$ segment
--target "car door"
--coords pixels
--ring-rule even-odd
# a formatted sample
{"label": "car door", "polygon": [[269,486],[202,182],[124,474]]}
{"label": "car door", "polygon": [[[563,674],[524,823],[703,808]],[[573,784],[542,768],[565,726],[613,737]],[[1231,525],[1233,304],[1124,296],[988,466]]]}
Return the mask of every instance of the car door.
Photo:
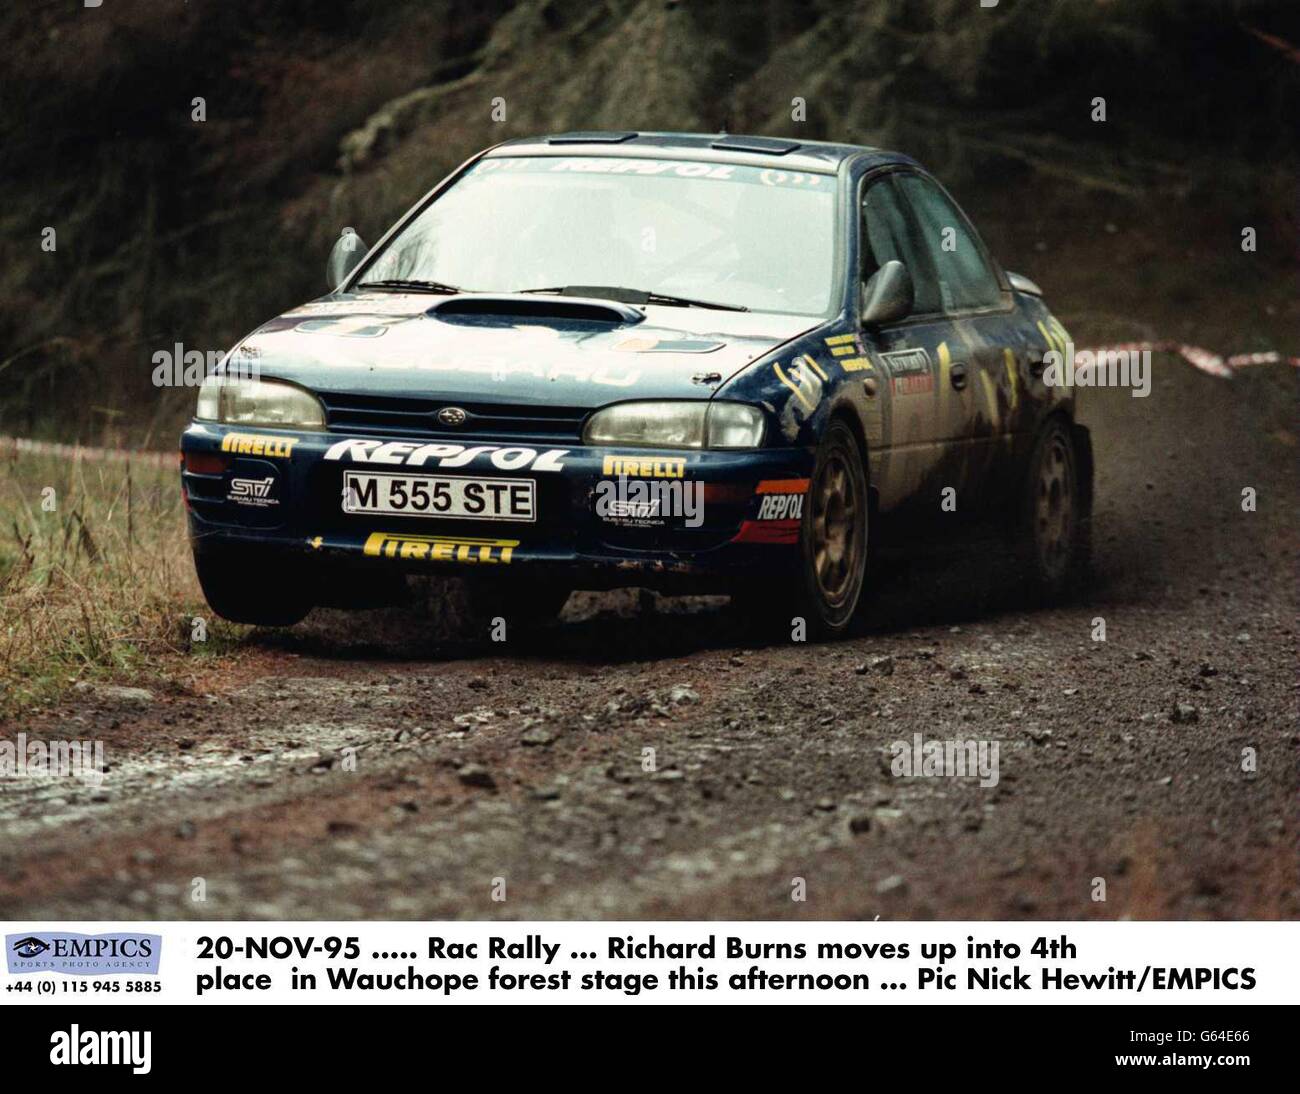
{"label": "car door", "polygon": [[992,488],[1010,457],[1010,424],[1023,386],[1017,353],[1020,349],[1009,284],[990,256],[975,230],[955,202],[933,179],[912,170],[897,173],[893,180],[910,216],[918,248],[924,252],[930,275],[924,293],[918,293],[917,312],[942,317],[929,326],[941,337],[937,352],[939,368],[940,416],[948,443],[957,448],[961,461],[950,469],[960,505],[976,516],[995,497]]}
{"label": "car door", "polygon": [[943,307],[933,258],[899,186],[898,171],[866,178],[861,198],[860,243],[863,282],[885,262],[898,259],[907,267],[914,283],[915,301],[912,313],[903,320],[862,334],[880,374],[878,400],[883,420],[883,451],[873,455],[873,477],[882,513],[898,512],[923,519],[927,525],[944,513],[945,487],[953,487],[960,506],[967,449],[973,434],[975,407],[964,350]]}

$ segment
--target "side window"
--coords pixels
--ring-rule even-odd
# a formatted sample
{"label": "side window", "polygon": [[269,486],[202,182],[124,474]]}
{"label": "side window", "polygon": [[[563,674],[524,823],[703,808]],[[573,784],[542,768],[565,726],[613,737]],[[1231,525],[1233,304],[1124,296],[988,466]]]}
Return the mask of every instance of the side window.
{"label": "side window", "polygon": [[920,313],[940,311],[940,302],[928,252],[920,242],[898,192],[894,175],[886,175],[870,183],[863,196],[862,223],[863,281],[867,279],[887,261],[899,260],[906,266],[913,279],[915,291],[915,312]]}
{"label": "side window", "polygon": [[1001,300],[1001,287],[994,272],[986,260],[980,244],[961,213],[950,199],[928,179],[911,174],[900,176],[897,183],[913,212],[922,243],[929,255],[936,275],[935,282],[939,305],[945,311],[994,306]]}

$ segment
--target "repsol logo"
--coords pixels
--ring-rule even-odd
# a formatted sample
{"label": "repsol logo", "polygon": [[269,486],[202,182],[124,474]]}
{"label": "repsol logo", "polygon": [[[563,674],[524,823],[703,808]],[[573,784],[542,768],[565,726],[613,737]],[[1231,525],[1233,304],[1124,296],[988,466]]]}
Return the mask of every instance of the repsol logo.
{"label": "repsol logo", "polygon": [[552,449],[539,452],[531,448],[488,445],[469,446],[439,443],[420,444],[415,442],[366,440],[357,439],[336,442],[325,453],[325,460],[370,464],[414,466],[465,467],[485,456],[494,468],[505,471],[531,470],[535,472],[558,472],[564,469],[563,457],[569,450]]}

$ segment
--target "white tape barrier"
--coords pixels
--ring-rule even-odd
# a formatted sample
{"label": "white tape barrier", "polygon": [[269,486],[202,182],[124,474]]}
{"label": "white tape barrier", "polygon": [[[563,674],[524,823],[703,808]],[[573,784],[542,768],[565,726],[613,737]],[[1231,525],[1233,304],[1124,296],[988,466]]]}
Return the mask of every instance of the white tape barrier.
{"label": "white tape barrier", "polygon": [[[1254,365],[1283,363],[1300,368],[1300,357],[1289,357],[1275,351],[1240,354],[1223,357],[1197,346],[1169,341],[1152,342],[1148,341],[1115,344],[1075,351],[1076,355],[1086,352],[1092,354],[1095,359],[1099,354],[1153,352],[1170,352],[1178,355],[1198,369],[1216,377],[1231,379],[1237,369]],[[1076,367],[1076,373],[1086,371],[1086,367]]]}
{"label": "white tape barrier", "polygon": [[96,463],[128,463],[163,468],[171,470],[178,468],[179,454],[145,450],[114,449],[12,437],[0,435],[0,457],[13,453],[24,455],[47,456]]}

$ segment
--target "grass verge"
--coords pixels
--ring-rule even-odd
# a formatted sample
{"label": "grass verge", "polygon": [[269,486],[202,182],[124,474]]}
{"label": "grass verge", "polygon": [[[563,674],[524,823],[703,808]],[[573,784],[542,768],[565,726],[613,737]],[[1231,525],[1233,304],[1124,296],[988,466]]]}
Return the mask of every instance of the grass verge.
{"label": "grass verge", "polygon": [[0,715],[12,716],[49,700],[81,680],[143,681],[160,675],[164,662],[179,655],[213,654],[228,646],[238,630],[215,619],[201,597],[190,558],[178,472],[174,469],[128,463],[102,463],[7,452],[0,467]]}

